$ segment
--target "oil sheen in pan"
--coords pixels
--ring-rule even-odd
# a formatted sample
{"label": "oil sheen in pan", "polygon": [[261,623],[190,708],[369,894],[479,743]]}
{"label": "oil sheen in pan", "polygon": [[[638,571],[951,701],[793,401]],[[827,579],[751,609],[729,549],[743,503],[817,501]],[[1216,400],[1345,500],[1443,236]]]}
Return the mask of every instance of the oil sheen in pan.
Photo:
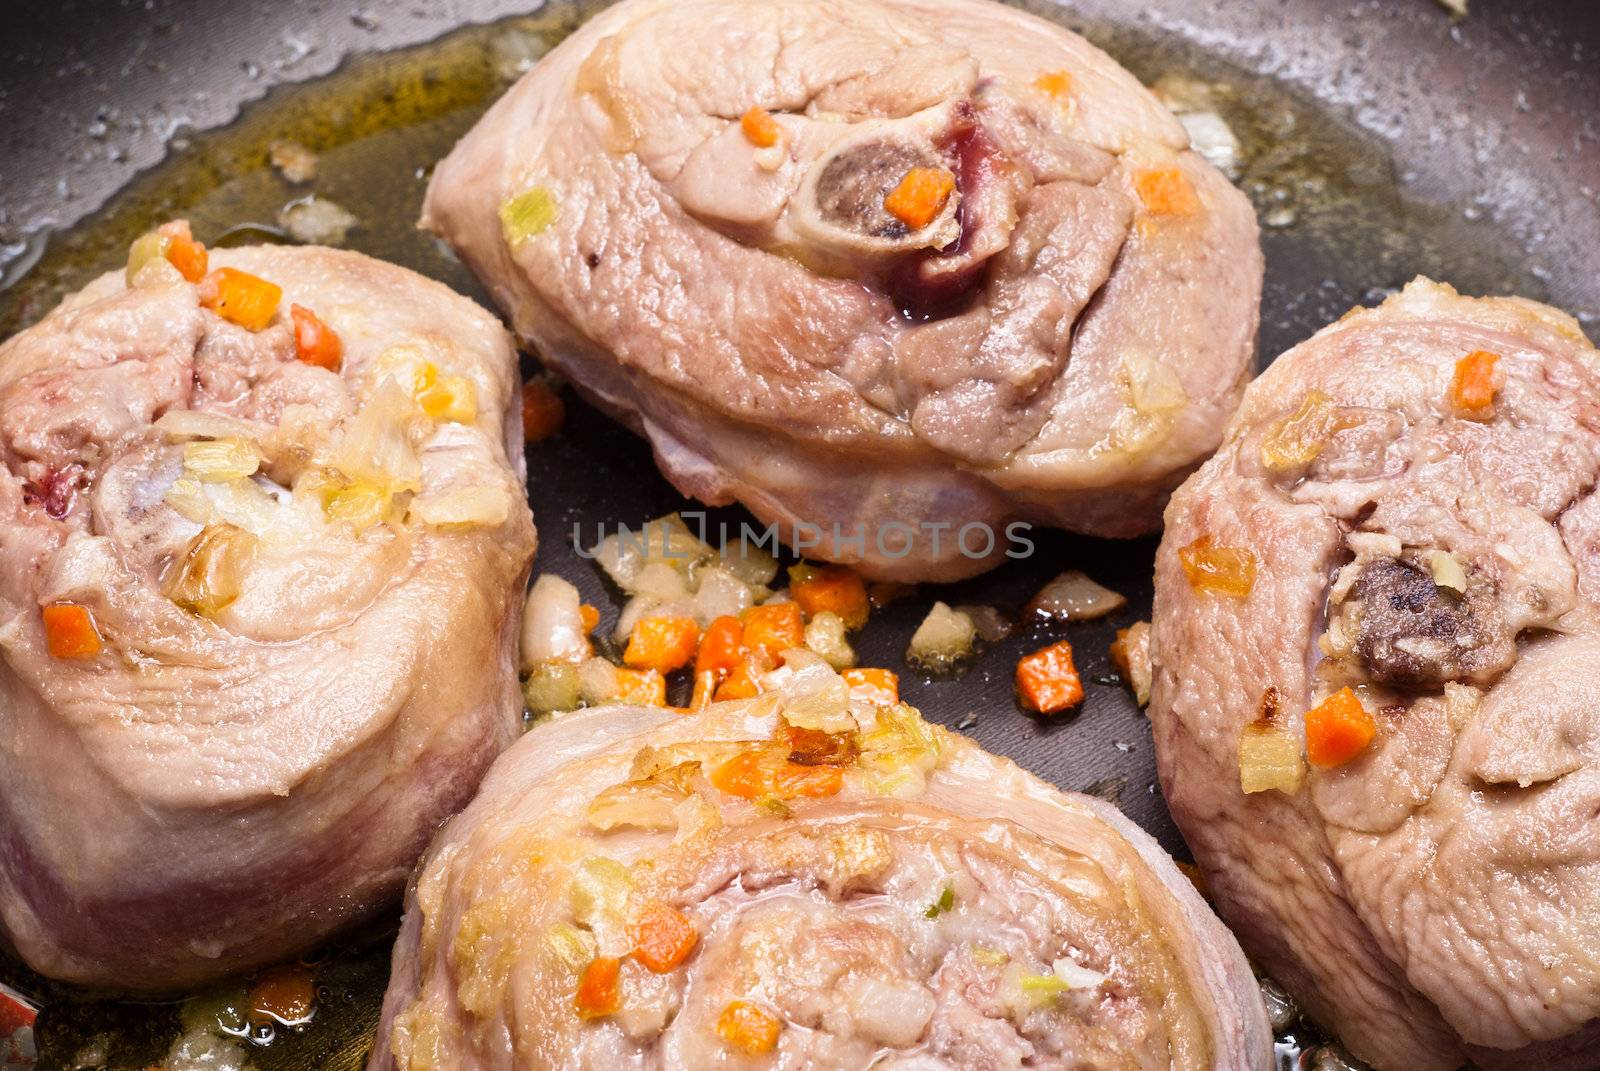
{"label": "oil sheen in pan", "polygon": [[[83,224],[53,238],[29,272],[0,294],[0,338],[23,328],[97,273],[122,266],[129,242],[160,220],[187,216],[202,239],[221,245],[276,239],[278,209],[311,191],[356,214],[348,245],[423,272],[480,298],[483,294],[457,261],[414,227],[428,171],[518,72],[567,34],[595,4],[568,2],[537,15],[468,29],[421,48],[355,59],[325,79],[276,89],[227,128],[174,140],[167,158]],[[1405,181],[1382,146],[1281,85],[1218,62],[1177,38],[1154,38],[1128,28],[1068,19],[1073,28],[1104,47],[1145,81],[1208,97],[1242,144],[1236,180],[1251,196],[1262,219],[1268,265],[1261,352],[1278,353],[1354,303],[1374,299],[1419,271],[1449,278],[1466,291],[1544,295],[1544,284],[1523,269],[1515,242],[1457,209],[1420,204],[1403,193]],[[1112,619],[1069,631],[1091,692],[1077,718],[1051,724],[1028,720],[1009,703],[1010,666],[1046,634],[1025,628],[981,657],[963,680],[917,680],[900,655],[929,599],[910,599],[878,612],[859,646],[863,662],[901,670],[907,698],[936,719],[969,732],[989,749],[1010,754],[1061,786],[1112,797],[1173,850],[1183,851],[1156,795],[1147,727],[1106,664],[1105,651],[1116,627],[1149,615],[1151,540],[1117,546],[1039,533],[1039,555],[939,594],[954,603],[987,603],[1013,611],[1062,566],[1082,567],[1129,597],[1130,605]],[[317,962],[318,1007],[309,1025],[297,1031],[240,1025],[236,1036],[217,1035],[218,1020],[242,1023],[243,982],[167,1005],[90,1001],[0,961],[0,979],[45,1000],[41,1067],[143,1068],[162,1063],[180,1033],[206,1030],[238,1063],[261,1069],[360,1069],[386,980],[393,919],[383,919],[340,943]],[[574,579],[590,601],[616,600],[571,545],[569,525],[637,523],[685,505],[655,473],[645,446],[570,398],[567,432],[529,452],[532,499],[542,534],[539,567]],[[270,168],[268,147],[277,139],[296,140],[321,156],[316,182],[296,187]],[[1314,1037],[1295,1023],[1280,1038],[1280,1067],[1294,1067]],[[1055,5],[1033,0],[1022,6],[1059,19]]]}

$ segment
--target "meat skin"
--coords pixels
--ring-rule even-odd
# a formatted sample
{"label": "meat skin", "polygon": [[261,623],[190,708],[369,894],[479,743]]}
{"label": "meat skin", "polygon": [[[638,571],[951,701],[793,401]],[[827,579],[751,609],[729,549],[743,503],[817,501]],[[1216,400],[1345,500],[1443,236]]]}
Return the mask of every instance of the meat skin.
{"label": "meat skin", "polygon": [[[1470,298],[1421,278],[1375,309],[1357,309],[1278,359],[1249,390],[1219,452],[1172,497],[1156,568],[1151,711],[1163,788],[1222,912],[1255,962],[1286,986],[1359,1057],[1381,1071],[1599,1067],[1600,978],[1592,950],[1600,947],[1600,847],[1595,828],[1600,693],[1596,689],[1600,450],[1600,359],[1572,318],[1518,298]],[[1352,687],[1379,725],[1376,740],[1349,763],[1309,769],[1299,792],[1241,793],[1239,739],[1267,688],[1276,688],[1297,741],[1304,733],[1303,712],[1338,688]],[[1208,592],[1188,582],[1183,555],[1202,538],[1255,555],[1255,585],[1244,599]],[[1498,356],[1492,411],[1463,411],[1452,389],[1458,364],[1476,352]],[[1285,429],[1323,421],[1313,448]]]}
{"label": "meat skin", "polygon": [[[891,522],[986,524],[997,534],[1015,520],[1122,538],[1154,530],[1167,494],[1214,446],[1252,368],[1262,272],[1254,215],[1244,197],[1188,147],[1182,125],[1111,59],[1065,29],[987,0],[690,0],[628,0],[597,15],[512,88],[434,171],[421,222],[452,245],[508,314],[517,333],[597,404],[649,439],[663,473],[683,492],[715,505],[739,500],[791,542],[804,524],[822,531],[817,553],[889,580],[951,580],[1003,561],[1006,540],[979,554],[922,535],[910,550],[876,536]],[[914,232],[875,207],[906,165],[949,168],[960,186],[937,219]],[[549,193],[557,215],[538,235],[506,237],[499,209],[532,189]],[[1165,172],[1193,198],[1157,211],[1141,200],[1141,180]],[[777,146],[760,150],[744,136],[740,116],[762,107],[784,132]],[[1041,77],[1066,74],[1066,90],[1040,89]]]}
{"label": "meat skin", "polygon": [[[293,955],[392,902],[438,823],[469,801],[487,764],[518,735],[521,707],[514,659],[521,598],[535,539],[524,496],[515,350],[503,328],[469,301],[413,273],[351,253],[313,248],[211,250],[211,266],[242,270],[281,285],[285,294],[273,323],[250,333],[200,306],[200,290],[161,264],[128,283],[121,272],[99,278],[0,349],[0,934],[34,969],[55,978],[117,992],[168,993]],[[413,428],[421,468],[413,508],[456,486],[478,485],[504,499],[503,521],[444,527],[396,516],[360,531],[325,515],[311,485],[384,381],[378,366],[409,347],[471,381],[478,411],[471,422]],[[254,553],[235,598],[207,617],[168,598],[173,571],[202,525],[173,503],[188,447],[206,436],[167,433],[171,419],[208,419],[260,449],[261,470],[251,477],[196,487],[231,529],[249,533]],[[59,658],[48,654],[40,607],[62,601],[87,608],[104,645],[92,658]],[[344,367],[337,373],[299,363],[288,321],[291,302],[312,309],[341,336]]]}

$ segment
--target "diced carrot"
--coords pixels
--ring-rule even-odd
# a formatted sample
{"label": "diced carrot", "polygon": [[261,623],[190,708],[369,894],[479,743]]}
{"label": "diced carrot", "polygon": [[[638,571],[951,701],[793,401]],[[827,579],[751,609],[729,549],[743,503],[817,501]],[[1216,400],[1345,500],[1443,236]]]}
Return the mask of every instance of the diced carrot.
{"label": "diced carrot", "polygon": [[1451,386],[1451,402],[1456,411],[1465,416],[1480,419],[1491,416],[1500,378],[1496,373],[1496,365],[1500,358],[1498,354],[1480,350],[1468,354],[1456,363]]}
{"label": "diced carrot", "polygon": [[746,660],[740,662],[724,681],[715,689],[715,698],[718,702],[748,699],[760,694],[760,688],[750,663]]}
{"label": "diced carrot", "polygon": [[790,761],[784,750],[754,749],[738,754],[715,768],[710,777],[712,784],[722,792],[748,799],[772,798],[782,800],[806,797],[825,797],[837,794],[843,786],[843,770],[836,765],[805,765]]}
{"label": "diced carrot", "polygon": [[733,672],[741,663],[745,652],[744,643],[744,625],[737,617],[724,615],[713,620],[706,630],[700,644],[695,664],[696,674],[708,671],[717,674],[719,680]]}
{"label": "diced carrot", "polygon": [[589,604],[581,604],[579,610],[581,620],[585,634],[592,633],[599,624],[600,616],[598,609],[594,606]]}
{"label": "diced carrot", "polygon": [[[715,699],[748,698],[756,693],[753,680],[746,671],[741,684],[724,696],[720,688],[744,667],[746,651],[743,641],[744,630],[742,622],[737,617],[723,616],[717,618],[709,625],[701,639],[695,662],[695,678],[691,709],[702,709]],[[749,694],[733,694],[747,689]]]}
{"label": "diced carrot", "polygon": [[1033,81],[1033,87],[1052,97],[1059,98],[1066,96],[1072,89],[1072,79],[1069,72],[1062,70],[1043,72]]}
{"label": "diced carrot", "polygon": [[248,990],[248,1019],[256,1025],[268,1025],[274,1022],[289,1024],[303,1023],[311,1016],[315,1002],[315,986],[311,971],[302,965],[290,965],[269,970],[258,977]]}
{"label": "diced carrot", "polygon": [[252,331],[260,331],[272,321],[282,296],[281,287],[245,272],[225,267],[213,272],[204,278],[200,288],[200,304],[224,319]]}
{"label": "diced carrot", "polygon": [[1209,536],[1202,536],[1179,550],[1179,556],[1191,588],[1197,592],[1214,592],[1238,598],[1248,597],[1253,588],[1256,569],[1255,555],[1246,548],[1215,545]]}
{"label": "diced carrot", "polygon": [[897,674],[882,668],[864,667],[844,670],[841,675],[850,687],[852,696],[876,705],[891,706],[899,701]]}
{"label": "diced carrot", "polygon": [[947,169],[923,167],[912,167],[883,201],[884,209],[914,231],[927,226],[939,216],[955,189],[955,175]]}
{"label": "diced carrot", "polygon": [[642,670],[620,667],[616,667],[616,676],[620,690],[615,699],[618,704],[662,707],[666,706],[666,683],[661,674],[652,669]]}
{"label": "diced carrot", "polygon": [[172,221],[159,227],[157,232],[167,239],[165,250],[166,258],[189,283],[199,283],[206,274],[208,266],[208,254],[204,245],[193,239],[189,226],[186,221]]}
{"label": "diced carrot", "polygon": [[741,127],[744,137],[753,145],[759,148],[769,148],[777,144],[782,137],[783,129],[765,109],[755,106],[747,110],[741,117]]}
{"label": "diced carrot", "polygon": [[716,1028],[719,1037],[738,1050],[750,1056],[768,1055],[776,1046],[782,1029],[782,1022],[777,1016],[756,1004],[743,1000],[734,1000],[727,1005],[718,1017]]}
{"label": "diced carrot", "polygon": [[99,654],[102,648],[102,641],[89,610],[82,606],[70,603],[59,603],[44,606],[41,612],[48,650],[51,656],[58,658],[88,658]]}
{"label": "diced carrot", "polygon": [[294,330],[297,359],[301,362],[337,372],[342,365],[342,342],[338,334],[310,310],[298,304],[291,304],[290,312]]}
{"label": "diced carrot", "polygon": [[684,915],[667,904],[655,902],[647,906],[632,926],[630,935],[634,943],[634,956],[647,968],[657,973],[667,973],[682,964],[698,943],[699,935],[694,923]]}
{"label": "diced carrot", "polygon": [[1376,722],[1355,693],[1347,685],[1305,713],[1307,758],[1314,766],[1333,767],[1346,763],[1368,748],[1376,733]]}
{"label": "diced carrot", "polygon": [[477,417],[477,389],[467,376],[452,374],[442,374],[435,362],[429,361],[422,364],[415,374],[412,386],[413,397],[425,414],[435,420],[443,422],[472,423]]}
{"label": "diced carrot", "polygon": [[846,628],[853,631],[866,625],[870,610],[865,584],[855,572],[841,566],[815,566],[804,564],[789,568],[791,595],[808,618],[823,612],[832,612],[842,619]]}
{"label": "diced carrot", "polygon": [[743,617],[744,641],[747,649],[764,657],[772,664],[776,664],[785,650],[804,646],[804,625],[801,609],[796,602],[782,602],[755,606],[745,611]]}
{"label": "diced carrot", "polygon": [[1083,699],[1084,691],[1073,661],[1071,644],[1064,640],[1041,649],[1021,659],[1016,668],[1016,689],[1024,704],[1030,709],[1043,714],[1054,714],[1077,705]]}
{"label": "diced carrot", "polygon": [[1185,215],[1193,213],[1200,209],[1201,205],[1192,185],[1182,171],[1175,167],[1171,168],[1140,171],[1135,177],[1136,191],[1146,210],[1154,215]]}
{"label": "diced carrot", "polygon": [[637,622],[630,634],[623,658],[625,665],[639,669],[649,669],[665,675],[687,664],[694,658],[699,637],[699,627],[693,618],[679,616],[646,617]]}
{"label": "diced carrot", "polygon": [[580,1017],[587,1019],[606,1017],[615,1013],[620,1005],[620,960],[612,957],[596,957],[585,967],[580,976],[575,996],[575,1008]]}
{"label": "diced carrot", "polygon": [[560,396],[545,378],[534,378],[524,384],[522,391],[522,410],[525,441],[531,443],[543,441],[558,433],[564,422],[565,411],[564,404]]}

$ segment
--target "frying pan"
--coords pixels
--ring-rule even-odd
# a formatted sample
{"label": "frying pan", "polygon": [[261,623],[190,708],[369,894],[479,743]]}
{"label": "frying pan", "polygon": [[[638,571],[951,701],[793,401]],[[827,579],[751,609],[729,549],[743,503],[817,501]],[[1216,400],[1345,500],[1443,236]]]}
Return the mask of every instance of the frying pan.
{"label": "frying pan", "polygon": [[[1215,106],[1244,142],[1246,162],[1237,178],[1261,214],[1267,266],[1259,352],[1268,360],[1355,304],[1371,302],[1421,272],[1473,293],[1515,292],[1574,312],[1592,337],[1600,321],[1600,2],[1477,0],[1465,20],[1426,0],[1019,0],[1095,40],[1147,82],[1176,75],[1211,85]],[[229,0],[61,0],[9,5],[0,55],[0,335],[20,329],[97,272],[121,265],[127,243],[154,221],[184,214],[205,241],[277,240],[276,207],[307,191],[289,186],[266,165],[269,140],[292,136],[323,153],[316,191],[359,216],[349,245],[421,270],[482,299],[473,279],[435,243],[412,229],[427,170],[524,64],[573,27],[594,4],[524,0]],[[908,701],[1061,786],[1109,797],[1179,856],[1186,854],[1157,791],[1148,724],[1108,665],[1106,651],[1115,629],[1149,614],[1153,538],[1114,544],[1037,531],[1035,555],[944,591],[924,590],[877,613],[858,646],[863,663],[899,670]],[[529,451],[530,498],[542,537],[537,567],[569,578],[611,618],[621,601],[576,549],[615,527],[694,507],[658,476],[644,444],[569,396],[565,431]],[[1104,622],[1067,628],[1024,624],[953,679],[922,678],[903,663],[904,645],[932,599],[995,606],[1014,617],[1033,592],[1060,569],[1079,568],[1129,597],[1129,606]],[[251,1052],[258,1068],[360,1067],[385,975],[391,919],[381,919],[331,950],[318,968],[321,1010],[309,1029]],[[69,994],[0,959],[0,979],[42,1000],[40,1067],[69,1066],[86,1052],[117,1068],[158,1062],[181,1014],[179,1005],[126,1005]],[[1081,709],[1057,720],[1024,716],[1012,698],[1012,668],[1020,654],[1060,635],[1072,639],[1089,690]],[[740,523],[740,510],[712,510],[707,523]]]}

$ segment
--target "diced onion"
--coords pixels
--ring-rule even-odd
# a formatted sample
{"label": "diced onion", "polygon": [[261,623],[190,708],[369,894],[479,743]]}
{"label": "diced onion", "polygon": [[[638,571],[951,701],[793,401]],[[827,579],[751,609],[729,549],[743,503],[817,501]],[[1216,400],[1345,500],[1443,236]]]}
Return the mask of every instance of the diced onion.
{"label": "diced onion", "polygon": [[252,535],[230,524],[214,524],[206,527],[191,541],[182,557],[173,563],[163,584],[163,593],[182,608],[203,616],[211,616],[230,605],[241,592],[245,574],[254,558],[258,540]]}
{"label": "diced onion", "polygon": [[416,415],[415,403],[402,388],[391,380],[380,385],[348,426],[334,454],[333,465],[347,476],[389,486],[392,492],[416,491],[421,489],[421,464],[410,440],[410,423]]}
{"label": "diced onion", "polygon": [[1150,650],[1150,622],[1140,621],[1120,631],[1110,651],[1113,663],[1129,684],[1139,706],[1145,706],[1149,701],[1153,680],[1153,666]]}
{"label": "diced onion", "polygon": [[503,202],[498,210],[504,239],[513,249],[527,240],[541,233],[559,219],[559,209],[553,193],[545,187],[535,186]]}
{"label": "diced onion", "polygon": [[187,520],[200,525],[223,523],[235,526],[258,537],[282,539],[295,533],[295,524],[277,500],[252,478],[205,483],[192,473],[184,472],[179,475],[164,495],[164,502]]}
{"label": "diced onion", "polygon": [[262,459],[259,449],[247,439],[230,437],[201,441],[192,441],[185,444],[183,452],[184,468],[205,483],[225,482],[251,476],[259,469]]}
{"label": "diced onion", "polygon": [[182,517],[194,523],[203,525],[209,522],[212,515],[211,501],[199,479],[191,474],[181,473],[165,493],[164,502]]}
{"label": "diced onion", "polygon": [[692,600],[696,621],[704,628],[718,617],[727,616],[736,617],[755,604],[756,594],[752,587],[737,576],[725,564],[715,564],[698,570],[695,575],[696,589]]}
{"label": "diced onion", "polygon": [[632,594],[664,601],[681,599],[688,596],[689,588],[684,573],[666,562],[650,561],[643,565],[636,576],[632,588]]}
{"label": "diced onion", "polygon": [[534,666],[523,684],[523,695],[526,708],[536,718],[577,709],[581,701],[578,666],[567,662],[545,662]]}
{"label": "diced onion", "polygon": [[677,824],[676,807],[687,797],[686,793],[670,785],[659,782],[645,780],[627,782],[609,787],[596,796],[586,810],[586,819],[594,828],[604,831],[625,827],[647,830],[673,829]]}
{"label": "diced onion", "polygon": [[1069,957],[1055,959],[1052,966],[1055,976],[1065,982],[1069,988],[1090,988],[1100,986],[1108,980],[1106,975],[1082,966]]}
{"label": "diced onion", "polygon": [[572,912],[577,922],[590,930],[596,938],[599,954],[616,957],[627,954],[632,948],[626,933],[626,915],[628,899],[633,883],[629,871],[623,864],[607,857],[596,855],[583,860],[576,869],[569,895]]}
{"label": "diced onion", "polygon": [[681,617],[692,616],[692,606],[687,600],[667,601],[652,597],[635,596],[626,603],[619,615],[613,630],[613,637],[619,644],[626,642],[639,622],[650,617]]}
{"label": "diced onion", "polygon": [[864,771],[866,787],[876,794],[903,798],[914,797],[925,789],[927,776],[937,766],[940,753],[939,739],[934,730],[910,706],[897,705],[875,709],[875,725],[860,735],[858,766]]}
{"label": "diced onion", "polygon": [[997,643],[1009,636],[1013,629],[1012,623],[994,607],[985,605],[963,605],[955,607],[957,612],[965,614],[972,619],[979,639],[988,644]]}
{"label": "diced onion", "polygon": [[151,231],[139,236],[128,249],[128,268],[123,274],[126,283],[132,287],[139,280],[139,274],[152,264],[166,264],[166,248],[171,240],[159,231]]}
{"label": "diced onion", "polygon": [[737,578],[752,587],[765,587],[771,585],[778,573],[779,564],[776,558],[762,547],[748,540],[741,540],[722,546],[721,557],[722,565]]}
{"label": "diced onion", "polygon": [[621,694],[622,689],[616,666],[605,658],[590,658],[583,662],[579,669],[579,681],[580,695],[584,704],[591,706],[605,705]]}
{"label": "diced onion", "polygon": [[155,421],[153,426],[171,440],[178,441],[189,439],[233,439],[252,440],[260,429],[246,421],[216,413],[191,410],[170,410]]}
{"label": "diced onion", "polygon": [[557,959],[571,971],[578,971],[596,956],[594,935],[563,920],[552,926],[545,936],[545,945]]}
{"label": "diced onion", "polygon": [[1447,551],[1435,550],[1429,553],[1428,559],[1431,572],[1436,586],[1454,591],[1459,594],[1465,593],[1467,586],[1467,575],[1459,559],[1453,554]]}
{"label": "diced onion", "polygon": [[1221,115],[1213,111],[1178,112],[1178,118],[1189,134],[1192,148],[1216,168],[1230,177],[1237,177],[1242,156],[1241,143]]}
{"label": "diced onion", "polygon": [[1187,404],[1187,394],[1176,374],[1165,362],[1142,352],[1123,357],[1121,383],[1127,404],[1118,414],[1111,429],[1111,445],[1125,453],[1136,454],[1146,452],[1165,440],[1170,430],[1170,416]]}
{"label": "diced onion", "polygon": [[1069,622],[1092,620],[1113,612],[1126,604],[1125,597],[1097,583],[1080,571],[1073,570],[1062,573],[1049,582],[1029,602],[1026,613],[1032,616]]}
{"label": "diced onion", "polygon": [[342,206],[325,198],[310,196],[289,202],[278,213],[278,223],[299,243],[338,247],[344,244],[350,231],[359,225],[358,217]]}
{"label": "diced onion", "polygon": [[943,602],[938,600],[914,633],[906,654],[908,660],[931,670],[940,671],[949,669],[972,654],[976,635],[976,626],[969,615],[953,609]]}
{"label": "diced onion", "polygon": [[856,664],[856,655],[849,642],[843,619],[831,611],[824,611],[815,615],[804,628],[805,647],[821,657],[835,670],[851,668]]}
{"label": "diced onion", "polygon": [[503,524],[510,515],[512,502],[505,488],[497,484],[449,488],[417,497],[410,504],[409,516],[423,523],[436,526],[482,526],[491,527]]}
{"label": "diced onion", "polygon": [[581,595],[573,585],[561,577],[548,573],[540,576],[532,586],[524,609],[520,649],[523,669],[528,671],[541,664],[550,662],[581,663],[591,655],[591,649],[581,612]]}
{"label": "diced onion", "polygon": [[850,687],[821,657],[805,651],[792,651],[785,654],[785,665],[765,676],[765,689],[781,695],[785,720],[796,727],[832,733],[856,730],[857,726],[849,711]]}
{"label": "diced onion", "polygon": [[676,513],[648,522],[638,531],[623,529],[605,538],[594,549],[594,558],[613,581],[628,594],[640,593],[636,583],[641,572],[648,564],[661,563],[687,577],[693,569],[714,559],[717,553],[692,533]]}
{"label": "diced onion", "polygon": [[1248,794],[1276,790],[1291,794],[1299,792],[1304,776],[1304,763],[1299,740],[1284,727],[1256,722],[1246,726],[1239,738],[1240,783],[1242,791]]}
{"label": "diced onion", "polygon": [[358,533],[380,523],[394,519],[396,511],[390,484],[365,480],[349,480],[341,478],[321,484],[321,499],[324,512],[329,520],[350,524]]}

